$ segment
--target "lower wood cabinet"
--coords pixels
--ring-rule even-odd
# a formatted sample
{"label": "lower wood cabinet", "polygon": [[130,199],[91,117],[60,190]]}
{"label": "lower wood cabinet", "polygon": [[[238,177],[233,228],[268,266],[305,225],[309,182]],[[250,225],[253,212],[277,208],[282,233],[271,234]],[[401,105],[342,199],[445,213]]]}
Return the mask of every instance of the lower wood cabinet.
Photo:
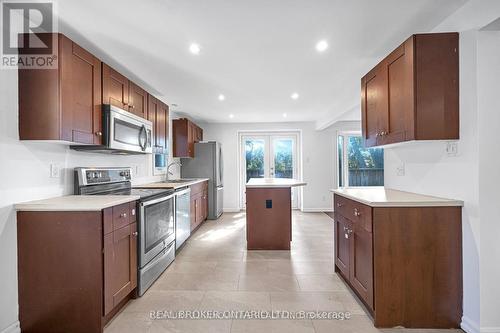
{"label": "lower wood cabinet", "polygon": [[197,228],[201,223],[207,219],[208,215],[208,181],[204,181],[191,186],[191,231]]}
{"label": "lower wood cabinet", "polygon": [[137,283],[137,239],[135,211],[135,201],[99,211],[18,211],[17,216],[18,246],[19,315],[22,332],[48,332],[101,333],[105,324],[120,310],[130,298],[134,297]]}
{"label": "lower wood cabinet", "polygon": [[450,206],[438,207],[372,207],[336,194],[334,198],[335,215],[334,213],[335,269],[364,303],[373,316],[375,326],[385,328],[400,326],[408,328],[460,328],[462,313],[462,270],[461,207]]}

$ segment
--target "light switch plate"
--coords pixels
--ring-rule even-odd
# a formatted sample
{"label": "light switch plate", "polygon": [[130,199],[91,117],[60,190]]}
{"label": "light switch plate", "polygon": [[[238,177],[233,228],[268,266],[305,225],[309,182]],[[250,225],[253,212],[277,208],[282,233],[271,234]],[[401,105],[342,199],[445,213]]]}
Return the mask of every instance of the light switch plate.
{"label": "light switch plate", "polygon": [[60,178],[61,169],[59,164],[57,163],[51,163],[50,166],[50,178]]}
{"label": "light switch plate", "polygon": [[447,142],[446,148],[446,152],[448,156],[453,157],[458,155],[458,142]]}
{"label": "light switch plate", "polygon": [[405,163],[403,162],[401,162],[401,164],[397,166],[396,171],[397,176],[404,176],[405,174]]}

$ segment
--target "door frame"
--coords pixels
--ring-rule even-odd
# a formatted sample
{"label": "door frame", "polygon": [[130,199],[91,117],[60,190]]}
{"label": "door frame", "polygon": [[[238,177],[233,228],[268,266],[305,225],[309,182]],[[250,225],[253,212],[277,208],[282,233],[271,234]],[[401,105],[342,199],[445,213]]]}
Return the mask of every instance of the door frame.
{"label": "door frame", "polygon": [[338,146],[338,136],[344,136],[343,145],[343,175],[342,173],[343,181],[343,187],[349,187],[348,173],[345,171],[348,170],[348,159],[347,150],[348,140],[345,139],[350,136],[363,136],[362,132],[357,130],[338,130],[334,139],[335,155],[335,179],[336,185],[335,183],[336,188],[339,188],[340,181],[339,177],[338,158],[339,151]]}
{"label": "door frame", "polygon": [[[246,182],[246,171],[243,167],[243,155],[244,151],[242,145],[243,137],[248,137],[265,138],[274,136],[279,137],[286,137],[295,136],[296,147],[295,148],[296,157],[294,163],[294,177],[301,180],[303,179],[302,166],[302,130],[298,129],[288,129],[284,130],[238,130],[237,133],[238,159],[237,157],[238,183],[239,209],[244,210],[246,206],[244,196],[244,190]],[[296,207],[292,205],[292,209],[303,209],[302,204],[303,200],[302,199],[303,194],[302,187],[296,187],[291,189],[295,191],[297,199]],[[265,154],[264,159],[269,160],[270,154]],[[265,177],[269,177],[268,170],[264,170],[265,174]],[[266,147],[271,144],[270,140],[266,140]],[[268,151],[270,147],[267,147]]]}

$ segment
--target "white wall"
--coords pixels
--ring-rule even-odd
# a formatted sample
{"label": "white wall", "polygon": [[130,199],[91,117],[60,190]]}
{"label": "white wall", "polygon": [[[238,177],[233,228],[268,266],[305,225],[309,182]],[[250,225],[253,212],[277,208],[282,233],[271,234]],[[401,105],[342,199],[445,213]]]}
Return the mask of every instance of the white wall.
{"label": "white wall", "polygon": [[[467,332],[500,332],[500,289],[498,283],[500,279],[500,267],[498,260],[500,253],[498,243],[500,232],[500,225],[498,219],[500,215],[500,195],[498,191],[500,163],[497,134],[500,127],[500,103],[498,99],[498,78],[500,74],[500,34],[496,32],[479,32],[479,28],[498,16],[500,12],[500,2],[482,1],[473,0],[437,29],[460,32],[460,137],[457,156],[453,157],[448,156],[445,151],[446,143],[440,142],[416,143],[405,144],[385,150],[385,183],[387,187],[464,200],[465,204],[462,217],[463,231],[464,316],[462,325]],[[396,168],[405,163],[405,176],[397,176]],[[469,30],[462,30],[460,26],[465,26]]]}
{"label": "white wall", "polygon": [[349,130],[360,130],[359,122],[343,122],[322,131],[316,131],[314,122],[299,122],[295,123],[216,123],[206,124],[204,128],[204,139],[222,142],[224,157],[224,210],[239,210],[239,200],[240,196],[239,189],[238,150],[239,145],[238,138],[238,131],[249,131],[264,130],[268,131],[279,130],[300,130],[302,142],[302,168],[303,180],[308,183],[303,189],[303,199],[302,206],[305,211],[317,211],[332,210],[333,206],[330,191],[335,185],[335,172],[334,155],[335,151],[334,140],[338,129]]}
{"label": "white wall", "polygon": [[[131,166],[138,169],[138,174],[134,175],[136,184],[161,179],[152,175],[152,167],[151,156],[114,156],[72,151],[65,145],[49,143],[37,143],[19,142],[18,137],[18,110],[17,87],[17,70],[2,70],[0,74],[0,279],[2,287],[0,302],[0,332],[17,324],[18,317],[17,276],[16,215],[12,204],[24,201],[46,198],[66,194],[72,194],[73,189],[72,168],[79,166]],[[63,169],[61,178],[50,178],[50,163],[58,163]]]}
{"label": "white wall", "polygon": [[478,71],[477,75],[478,111],[479,193],[480,221],[480,272],[481,328],[486,331],[493,332],[500,332],[500,248],[499,244],[500,236],[500,151],[498,141],[498,133],[500,129],[500,101],[499,96],[500,86],[499,82],[500,72],[500,31],[482,32],[478,34],[478,55],[477,59]]}

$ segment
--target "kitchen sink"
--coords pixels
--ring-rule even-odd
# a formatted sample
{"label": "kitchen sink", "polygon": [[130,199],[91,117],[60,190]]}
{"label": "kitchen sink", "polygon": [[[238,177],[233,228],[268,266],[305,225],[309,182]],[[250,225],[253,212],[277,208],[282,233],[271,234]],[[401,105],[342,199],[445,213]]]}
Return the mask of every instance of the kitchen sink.
{"label": "kitchen sink", "polygon": [[176,179],[163,181],[166,183],[181,183],[190,182],[196,180],[195,178],[186,178],[182,179]]}

